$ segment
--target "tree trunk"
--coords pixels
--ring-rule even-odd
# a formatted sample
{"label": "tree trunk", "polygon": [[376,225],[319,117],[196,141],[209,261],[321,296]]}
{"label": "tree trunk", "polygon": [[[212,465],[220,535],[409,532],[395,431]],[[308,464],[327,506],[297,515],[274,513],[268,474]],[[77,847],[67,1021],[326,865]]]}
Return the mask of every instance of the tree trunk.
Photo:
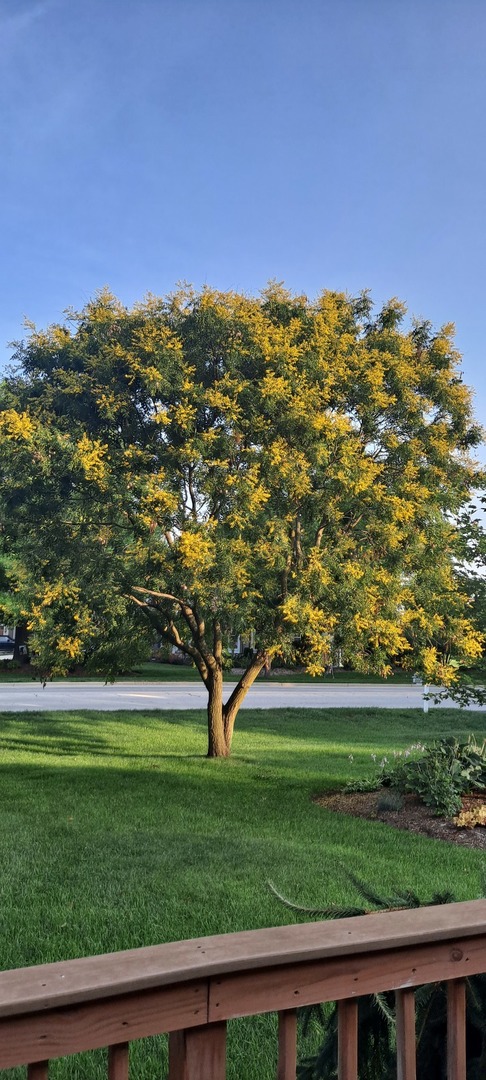
{"label": "tree trunk", "polygon": [[260,650],[256,655],[232,692],[226,704],[223,706],[223,672],[220,665],[210,671],[206,684],[208,691],[208,747],[207,758],[228,757],[230,753],[235,720],[241,704],[250,688],[264,665],[268,655]]}
{"label": "tree trunk", "polygon": [[208,747],[207,758],[228,757],[230,751],[225,732],[223,704],[223,673],[218,664],[215,670],[210,671],[207,682],[208,696]]}
{"label": "tree trunk", "polygon": [[227,756],[230,752],[234,726],[238,711],[248,691],[254,682],[268,658],[268,654],[260,650],[256,655],[234,689],[223,709],[224,723],[224,731],[227,750]]}
{"label": "tree trunk", "polygon": [[[207,714],[208,718],[208,758],[229,757],[235,721],[242,702],[264,665],[269,673],[271,665],[271,652],[260,648],[223,706],[223,669],[222,630],[218,619],[213,621],[213,641],[211,650],[206,641],[204,621],[188,602],[169,593],[164,593],[133,585],[133,592],[142,594],[147,593],[151,599],[149,603],[132,595],[131,599],[142,609],[164,639],[190,657],[196,665],[202,680],[208,692]],[[161,619],[162,609],[157,607],[158,601],[169,601],[179,605],[182,614],[191,632],[191,641],[183,641],[175,623],[171,618]]]}

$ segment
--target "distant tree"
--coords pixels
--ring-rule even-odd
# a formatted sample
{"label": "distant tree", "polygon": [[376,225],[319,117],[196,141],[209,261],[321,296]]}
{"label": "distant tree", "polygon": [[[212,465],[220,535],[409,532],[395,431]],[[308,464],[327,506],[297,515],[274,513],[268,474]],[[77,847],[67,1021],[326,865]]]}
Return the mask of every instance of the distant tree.
{"label": "distant tree", "polygon": [[[455,676],[451,656],[475,657],[481,650],[453,569],[456,528],[451,522],[478,482],[478,471],[468,454],[481,435],[472,419],[470,393],[461,380],[450,326],[434,333],[426,322],[403,328],[404,306],[393,299],[373,319],[369,298],[325,292],[314,303],[272,283],[259,298],[187,288],[163,300],[152,297],[128,310],[104,290],[79,313],[69,313],[66,324],[35,330],[15,349],[15,368],[2,385],[0,399],[0,497],[4,549],[19,562],[16,604],[27,613],[42,670],[59,672],[88,655],[92,664],[112,672],[149,627],[193,660],[208,691],[209,756],[229,755],[235,718],[246,693],[269,658],[289,651],[297,636],[305,641],[307,670],[322,673],[337,642],[345,659],[360,670],[387,672],[398,654],[428,679],[449,683]],[[223,649],[242,629],[254,629],[258,648],[237,686],[223,704]]]}
{"label": "distant tree", "polygon": [[474,501],[464,508],[458,519],[458,534],[457,571],[462,590],[469,598],[474,619],[482,631],[486,633],[486,496],[478,493]]}
{"label": "distant tree", "polygon": [[476,491],[474,501],[465,506],[456,521],[457,531],[454,564],[460,595],[467,597],[471,619],[483,637],[483,649],[481,655],[472,659],[472,670],[463,672],[461,680],[449,688],[446,693],[432,695],[434,701],[441,701],[448,695],[464,706],[471,704],[486,704],[486,657],[484,651],[484,645],[486,641],[486,532],[485,521],[486,497]]}

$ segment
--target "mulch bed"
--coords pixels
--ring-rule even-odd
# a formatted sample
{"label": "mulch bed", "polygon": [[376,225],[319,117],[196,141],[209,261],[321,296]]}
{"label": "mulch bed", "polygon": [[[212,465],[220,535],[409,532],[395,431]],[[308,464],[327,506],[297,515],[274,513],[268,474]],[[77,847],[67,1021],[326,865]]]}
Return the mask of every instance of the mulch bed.
{"label": "mulch bed", "polygon": [[[378,809],[378,804],[383,795],[383,791],[373,792],[347,793],[341,791],[314,796],[313,801],[331,811],[369,820],[382,822],[399,829],[472,848],[486,849],[486,827],[478,826],[471,828],[458,828],[449,820],[435,816],[433,810],[422,804],[415,795],[404,795],[404,806],[398,811]],[[471,809],[478,802],[473,798],[463,797],[463,809]]]}

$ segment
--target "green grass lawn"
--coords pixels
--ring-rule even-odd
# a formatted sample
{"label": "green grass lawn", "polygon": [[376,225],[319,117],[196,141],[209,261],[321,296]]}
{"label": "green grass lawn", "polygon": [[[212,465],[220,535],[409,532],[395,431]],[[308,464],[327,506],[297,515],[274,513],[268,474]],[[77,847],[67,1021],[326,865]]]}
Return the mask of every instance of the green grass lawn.
{"label": "green grass lawn", "polygon": [[[412,676],[408,673],[398,671],[385,680],[377,675],[368,675],[346,670],[338,670],[332,675],[314,677],[302,671],[278,670],[271,670],[270,680],[294,683],[335,683],[411,684]],[[192,666],[153,662],[141,663],[116,680],[118,681],[142,681],[159,682],[188,681],[200,682],[200,676],[196,668]],[[0,684],[12,682],[31,682],[33,677],[30,666],[14,667],[8,663],[0,664]],[[81,669],[78,674],[66,676],[66,681],[100,681],[101,675],[86,675]],[[240,672],[225,671],[225,680],[229,682],[239,678]],[[258,679],[262,680],[266,677],[262,674]]]}
{"label": "green grass lawn", "polygon": [[[315,676],[310,675],[303,671],[284,670],[278,668],[272,669],[269,677],[271,681],[282,681],[296,683],[376,683],[410,684],[412,680],[411,674],[400,671],[396,672],[386,680],[377,675],[369,675],[347,670],[336,670],[333,675]],[[199,674],[193,666],[176,665],[149,662],[139,665],[129,673],[129,678],[142,679],[153,681],[192,680],[200,680]],[[228,670],[225,674],[225,680],[230,681],[237,679],[241,671],[236,673]],[[266,680],[263,672],[258,680]]]}
{"label": "green grass lawn", "polygon": [[[382,756],[417,741],[449,734],[485,733],[486,715],[433,709],[425,718],[419,710],[258,710],[241,713],[230,760],[209,761],[204,758],[206,737],[203,712],[157,712],[0,714],[0,757],[2,768],[0,819],[1,968],[7,968],[208,934],[287,923],[293,915],[273,898],[266,885],[269,879],[286,895],[307,905],[352,902],[357,896],[346,875],[347,869],[387,891],[397,884],[413,888],[427,898],[433,891],[453,888],[459,900],[478,897],[484,860],[481,853],[391,829],[387,826],[330,813],[310,801],[314,793],[339,786],[373,769],[371,754]],[[275,1075],[272,1021],[236,1024],[231,1038],[230,1080],[265,1080]],[[53,1066],[53,1077],[102,1077],[100,1054]],[[134,1049],[134,1075],[142,1078],[160,1074],[160,1042]]]}

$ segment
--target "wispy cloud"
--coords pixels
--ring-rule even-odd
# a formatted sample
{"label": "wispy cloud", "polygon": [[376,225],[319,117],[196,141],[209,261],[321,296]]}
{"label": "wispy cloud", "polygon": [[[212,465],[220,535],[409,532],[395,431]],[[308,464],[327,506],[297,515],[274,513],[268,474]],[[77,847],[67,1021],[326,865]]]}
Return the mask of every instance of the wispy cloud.
{"label": "wispy cloud", "polygon": [[29,30],[32,25],[48,13],[57,4],[57,0],[39,0],[39,2],[29,4],[22,9],[13,13],[7,12],[0,6],[0,38],[4,44],[6,39],[11,43],[19,34],[24,33]]}
{"label": "wispy cloud", "polygon": [[86,77],[86,65],[69,67],[66,55],[59,55],[57,64],[52,62],[56,57],[57,26],[52,26],[52,13],[60,8],[59,0],[30,0],[16,4],[16,0],[0,0],[0,134],[4,151],[4,163],[10,160],[10,167],[14,169],[19,155],[25,157],[25,146],[29,145],[29,161],[34,165],[34,156],[44,145],[49,149],[54,139],[68,139],[74,116],[81,129],[84,109],[91,91],[91,83]]}

